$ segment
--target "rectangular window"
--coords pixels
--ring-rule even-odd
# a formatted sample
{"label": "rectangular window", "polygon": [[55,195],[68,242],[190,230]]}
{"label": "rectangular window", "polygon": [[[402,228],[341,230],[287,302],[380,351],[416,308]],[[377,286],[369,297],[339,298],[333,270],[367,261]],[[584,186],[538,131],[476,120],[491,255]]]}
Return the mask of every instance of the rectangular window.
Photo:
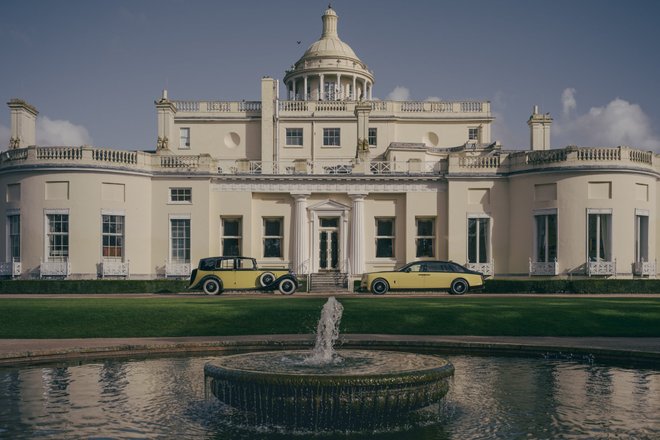
{"label": "rectangular window", "polygon": [[368,142],[369,146],[371,146],[375,147],[377,144],[377,128],[369,128],[368,131]]}
{"label": "rectangular window", "polygon": [[7,217],[8,231],[8,237],[9,253],[10,261],[20,261],[20,215],[16,214],[12,214]]}
{"label": "rectangular window", "polygon": [[376,218],[376,258],[393,258],[395,255],[395,218]]}
{"label": "rectangular window", "polygon": [[170,203],[192,203],[192,188],[170,188]]}
{"label": "rectangular window", "polygon": [[477,141],[479,137],[479,128],[474,127],[472,128],[468,128],[468,140],[475,141]]}
{"label": "rectangular window", "polygon": [[69,255],[69,214],[47,214],[47,261],[63,261],[67,259]]}
{"label": "rectangular window", "polygon": [[649,223],[648,219],[648,215],[638,215],[635,216],[635,262],[648,262],[648,227]]}
{"label": "rectangular window", "polygon": [[489,227],[490,219],[485,217],[480,217],[478,218],[468,218],[468,263],[487,263],[489,260],[489,245]]}
{"label": "rectangular window", "polygon": [[102,256],[105,258],[111,258],[122,259],[124,256],[124,216],[120,215],[102,215]]}
{"label": "rectangular window", "polygon": [[323,146],[340,146],[340,128],[323,128]]}
{"label": "rectangular window", "polygon": [[535,241],[535,262],[554,262],[557,257],[557,214],[548,214],[546,215],[535,215],[536,234]]}
{"label": "rectangular window", "polygon": [[303,128],[286,128],[286,145],[293,146],[303,146]]}
{"label": "rectangular window", "polygon": [[222,218],[222,256],[240,256],[241,252],[242,230],[240,218]]}
{"label": "rectangular window", "polygon": [[611,214],[601,213],[588,213],[588,257],[590,262],[605,261],[611,261],[612,252],[611,245]]}
{"label": "rectangular window", "polygon": [[416,225],[417,234],[416,239],[416,257],[434,257],[434,239],[435,235],[434,230],[435,218],[416,218]]}
{"label": "rectangular window", "polygon": [[282,230],[283,222],[283,218],[263,218],[263,256],[267,258],[277,258],[282,257],[282,246],[283,234]]}
{"label": "rectangular window", "polygon": [[185,128],[180,128],[180,141],[179,148],[182,149],[190,149],[191,144],[190,141],[190,128],[184,127]]}
{"label": "rectangular window", "polygon": [[170,261],[177,263],[190,263],[190,219],[174,218],[170,218]]}

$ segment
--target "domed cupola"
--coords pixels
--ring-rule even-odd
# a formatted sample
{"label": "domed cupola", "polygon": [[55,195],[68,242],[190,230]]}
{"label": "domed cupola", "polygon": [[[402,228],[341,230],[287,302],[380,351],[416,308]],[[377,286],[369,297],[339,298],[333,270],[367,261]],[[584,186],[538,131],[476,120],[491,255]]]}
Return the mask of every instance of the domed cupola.
{"label": "domed cupola", "polygon": [[286,73],[283,80],[287,88],[287,99],[300,100],[348,100],[371,99],[374,80],[373,74],[357,56],[351,47],[340,39],[337,32],[338,16],[330,5],[322,16],[323,26],[321,38],[312,44],[298,61]]}

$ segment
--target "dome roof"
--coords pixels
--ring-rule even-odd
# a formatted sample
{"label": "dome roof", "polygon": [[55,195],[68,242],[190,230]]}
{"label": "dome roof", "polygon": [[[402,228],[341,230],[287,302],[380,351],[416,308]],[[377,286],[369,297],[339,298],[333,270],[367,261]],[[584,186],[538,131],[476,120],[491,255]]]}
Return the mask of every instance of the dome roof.
{"label": "dome roof", "polygon": [[337,37],[326,37],[318,40],[311,45],[305,52],[299,61],[303,61],[307,59],[321,57],[338,57],[349,58],[358,61],[360,61],[356,54],[350,46],[342,41]]}

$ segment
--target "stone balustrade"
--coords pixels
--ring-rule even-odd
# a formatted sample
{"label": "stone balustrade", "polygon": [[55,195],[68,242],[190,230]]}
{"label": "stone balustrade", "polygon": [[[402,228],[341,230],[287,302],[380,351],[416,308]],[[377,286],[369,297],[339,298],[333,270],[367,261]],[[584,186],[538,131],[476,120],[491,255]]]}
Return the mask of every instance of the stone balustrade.
{"label": "stone balustrade", "polygon": [[173,101],[178,113],[207,113],[211,114],[218,113],[233,113],[238,114],[255,113],[260,114],[261,110],[261,101]]}
{"label": "stone balustrade", "polygon": [[[504,175],[510,173],[529,172],[552,169],[588,167],[628,167],[660,173],[660,163],[653,152],[637,150],[627,147],[580,147],[570,146],[565,148],[540,151],[486,151],[478,149],[467,151],[449,151],[433,160],[410,159],[406,161],[389,161],[377,160],[359,163],[351,158],[324,159],[311,161],[307,159],[287,159],[276,162],[269,162],[245,159],[224,160],[212,158],[209,154],[193,155],[178,155],[168,151],[161,153],[119,150],[86,146],[32,146],[27,148],[8,150],[0,153],[0,170],[16,166],[32,166],[60,164],[64,166],[102,167],[109,169],[127,169],[144,172],[189,172],[213,174],[257,174],[270,175],[297,174],[434,174],[438,175],[451,174]],[[317,103],[300,101],[287,101],[286,105],[299,106],[304,105],[312,106]]]}
{"label": "stone balustrade", "polygon": [[[404,116],[412,114],[438,117],[445,113],[454,115],[462,113],[472,114],[479,113],[483,116],[490,114],[490,103],[486,101],[462,101],[456,102],[434,101],[368,101],[372,108],[372,115],[376,116],[380,115],[397,114]],[[324,112],[347,113],[353,114],[358,101],[317,101],[281,100],[278,105],[282,116],[287,116],[288,114]]]}

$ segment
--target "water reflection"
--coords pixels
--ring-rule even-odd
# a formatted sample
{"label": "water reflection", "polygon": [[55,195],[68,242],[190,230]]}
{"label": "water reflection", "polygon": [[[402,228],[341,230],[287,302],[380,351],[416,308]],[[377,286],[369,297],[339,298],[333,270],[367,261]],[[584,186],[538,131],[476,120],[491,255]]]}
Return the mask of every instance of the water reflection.
{"label": "water reflection", "polygon": [[[641,369],[637,370],[562,360],[453,356],[449,359],[457,369],[444,402],[426,414],[423,423],[394,432],[326,436],[351,439],[505,439],[520,438],[553,439],[627,438],[660,439],[660,371]],[[243,428],[231,412],[213,399],[205,400],[203,364],[213,358],[205,357],[135,360],[113,360],[76,366],[63,365],[0,370],[0,438],[25,439],[38,437],[48,439],[159,437],[213,439],[291,438],[289,433],[257,432]]]}

